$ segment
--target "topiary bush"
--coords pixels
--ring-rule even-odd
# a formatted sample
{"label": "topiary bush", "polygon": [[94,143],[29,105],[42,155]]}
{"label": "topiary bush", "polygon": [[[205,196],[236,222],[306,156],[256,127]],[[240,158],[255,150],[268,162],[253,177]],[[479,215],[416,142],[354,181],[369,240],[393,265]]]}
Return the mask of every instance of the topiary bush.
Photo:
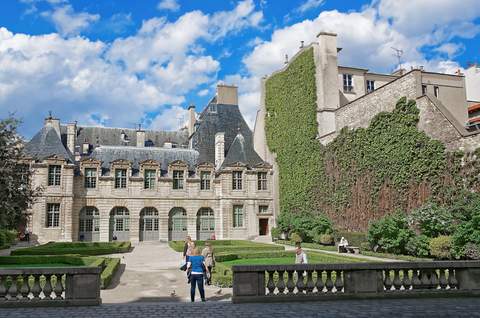
{"label": "topiary bush", "polygon": [[402,213],[397,213],[392,215],[388,215],[370,224],[367,235],[367,239],[370,245],[376,251],[380,251],[397,254],[407,254],[406,245],[410,239],[415,236],[414,232],[409,228],[406,216]]}
{"label": "topiary bush", "polygon": [[319,234],[321,235],[317,235],[315,242],[324,245],[333,245],[334,243],[334,239],[333,235],[329,234]]}
{"label": "topiary bush", "polygon": [[408,254],[413,256],[422,257],[428,257],[430,253],[430,248],[429,244],[430,242],[430,238],[425,235],[417,235],[419,236],[414,236],[410,238],[405,247]]}
{"label": "topiary bush", "polygon": [[281,228],[276,227],[272,227],[271,230],[271,235],[273,240],[277,240],[280,239],[280,236],[282,232],[280,229]]}
{"label": "topiary bush", "polygon": [[452,237],[450,236],[440,236],[435,238],[431,239],[429,245],[430,253],[434,258],[439,259],[451,259],[453,255],[452,254]]}
{"label": "topiary bush", "polygon": [[438,205],[438,204],[430,202],[412,211],[408,218],[411,225],[417,229],[424,235],[431,238],[436,237],[442,235],[448,235],[452,233],[454,228],[453,223],[453,217],[451,212],[446,208]]}
{"label": "topiary bush", "polygon": [[302,238],[299,234],[294,232],[295,233],[290,234],[290,240],[296,243],[298,242],[302,242]]}

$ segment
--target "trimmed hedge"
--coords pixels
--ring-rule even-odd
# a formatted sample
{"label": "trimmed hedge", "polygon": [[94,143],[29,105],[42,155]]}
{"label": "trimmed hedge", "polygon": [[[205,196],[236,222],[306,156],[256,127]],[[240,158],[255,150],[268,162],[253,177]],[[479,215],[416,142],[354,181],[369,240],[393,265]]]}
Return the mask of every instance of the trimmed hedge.
{"label": "trimmed hedge", "polygon": [[51,242],[46,244],[29,248],[18,249],[11,252],[11,256],[26,255],[63,255],[67,254],[90,255],[101,255],[130,252],[131,246],[131,242],[66,242]]}
{"label": "trimmed hedge", "polygon": [[267,258],[278,258],[290,256],[294,255],[294,251],[285,251],[277,250],[279,251],[260,252],[256,252],[252,253],[248,252],[238,253],[220,253],[215,255],[216,262],[221,262],[230,261],[238,259],[244,259]]}
{"label": "trimmed hedge", "polygon": [[[337,247],[330,245],[325,245],[314,243],[302,243],[301,246],[305,248],[317,249],[321,250],[332,251],[337,251]],[[278,240],[277,243],[287,245],[295,246],[296,242],[292,241],[284,240]]]}
{"label": "trimmed hedge", "polygon": [[[271,244],[259,243],[249,241],[235,240],[216,240],[214,241],[209,241],[213,245],[215,253],[237,252],[250,251],[248,252],[263,251],[280,250],[284,250],[284,247]],[[178,252],[183,252],[184,242],[182,241],[170,241],[169,246],[174,250]],[[195,241],[196,246],[201,249],[205,246],[205,241]]]}

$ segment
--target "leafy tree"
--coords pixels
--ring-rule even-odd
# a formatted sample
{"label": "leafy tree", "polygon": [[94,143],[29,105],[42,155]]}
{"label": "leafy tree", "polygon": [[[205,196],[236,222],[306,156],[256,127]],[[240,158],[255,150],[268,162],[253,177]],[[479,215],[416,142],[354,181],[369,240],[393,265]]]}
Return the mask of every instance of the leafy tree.
{"label": "leafy tree", "polygon": [[447,208],[439,206],[435,203],[427,203],[421,207],[416,209],[412,211],[408,218],[410,223],[425,236],[432,238],[442,235],[448,235],[452,233],[454,227],[453,224],[453,217],[451,212]]}
{"label": "leafy tree", "polygon": [[17,129],[19,122],[16,118],[11,117],[0,121],[0,228],[15,228],[21,222],[24,217],[24,212],[34,200],[42,189],[32,189],[30,182],[31,171],[28,165],[22,162],[23,158],[22,149],[23,142],[17,133]]}
{"label": "leafy tree", "polygon": [[452,239],[453,245],[453,249],[455,256],[460,257],[465,257],[465,248],[469,242],[470,243],[479,246],[480,246],[480,211],[476,210],[473,214],[469,220],[464,222],[460,224],[454,233]]}
{"label": "leafy tree", "polygon": [[407,254],[406,246],[410,239],[415,236],[414,231],[409,228],[406,215],[402,213],[397,213],[392,215],[388,215],[370,224],[367,235],[367,239],[369,243],[374,249],[390,253],[401,254]]}

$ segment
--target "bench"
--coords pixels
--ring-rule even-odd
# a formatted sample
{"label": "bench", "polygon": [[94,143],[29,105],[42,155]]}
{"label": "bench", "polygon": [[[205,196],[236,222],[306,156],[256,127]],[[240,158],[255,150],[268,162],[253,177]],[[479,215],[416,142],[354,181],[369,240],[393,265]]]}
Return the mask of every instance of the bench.
{"label": "bench", "polygon": [[345,253],[360,254],[360,249],[359,247],[351,246],[338,246],[338,252],[341,253]]}

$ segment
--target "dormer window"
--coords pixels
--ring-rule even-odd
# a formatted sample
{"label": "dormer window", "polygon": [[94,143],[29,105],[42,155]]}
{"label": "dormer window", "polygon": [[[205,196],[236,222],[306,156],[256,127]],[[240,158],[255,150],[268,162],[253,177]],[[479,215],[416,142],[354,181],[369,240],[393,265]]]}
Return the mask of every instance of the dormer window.
{"label": "dormer window", "polygon": [[216,113],[217,111],[217,105],[215,104],[210,104],[209,109],[210,112],[212,113]]}
{"label": "dormer window", "polygon": [[152,170],[148,169],[150,170],[145,170],[144,175],[144,189],[153,189],[155,188],[156,174],[156,170]]}
{"label": "dormer window", "polygon": [[50,165],[48,169],[48,186],[60,186],[61,180],[61,166],[59,165]]}
{"label": "dormer window", "polygon": [[173,189],[176,190],[180,190],[184,188],[183,183],[184,175],[184,171],[180,170],[174,170],[173,173]]}
{"label": "dormer window", "polygon": [[348,93],[353,92],[353,75],[351,74],[343,74],[343,91]]}
{"label": "dormer window", "polygon": [[115,188],[126,188],[127,184],[127,169],[115,169]]}
{"label": "dormer window", "polygon": [[242,171],[234,171],[232,174],[232,189],[235,190],[242,190]]}
{"label": "dormer window", "polygon": [[210,190],[210,184],[211,172],[209,171],[201,171],[200,174],[200,182],[201,190]]}
{"label": "dormer window", "polygon": [[128,135],[122,130],[120,137],[121,141],[126,143],[130,142]]}
{"label": "dormer window", "polygon": [[367,87],[367,93],[373,92],[375,89],[375,81],[373,80],[368,80],[366,81]]}
{"label": "dormer window", "polygon": [[85,168],[84,174],[85,176],[84,184],[85,188],[96,188],[97,174],[97,169],[95,168]]}
{"label": "dormer window", "polygon": [[267,173],[265,172],[258,172],[257,176],[258,186],[258,191],[267,190]]}

